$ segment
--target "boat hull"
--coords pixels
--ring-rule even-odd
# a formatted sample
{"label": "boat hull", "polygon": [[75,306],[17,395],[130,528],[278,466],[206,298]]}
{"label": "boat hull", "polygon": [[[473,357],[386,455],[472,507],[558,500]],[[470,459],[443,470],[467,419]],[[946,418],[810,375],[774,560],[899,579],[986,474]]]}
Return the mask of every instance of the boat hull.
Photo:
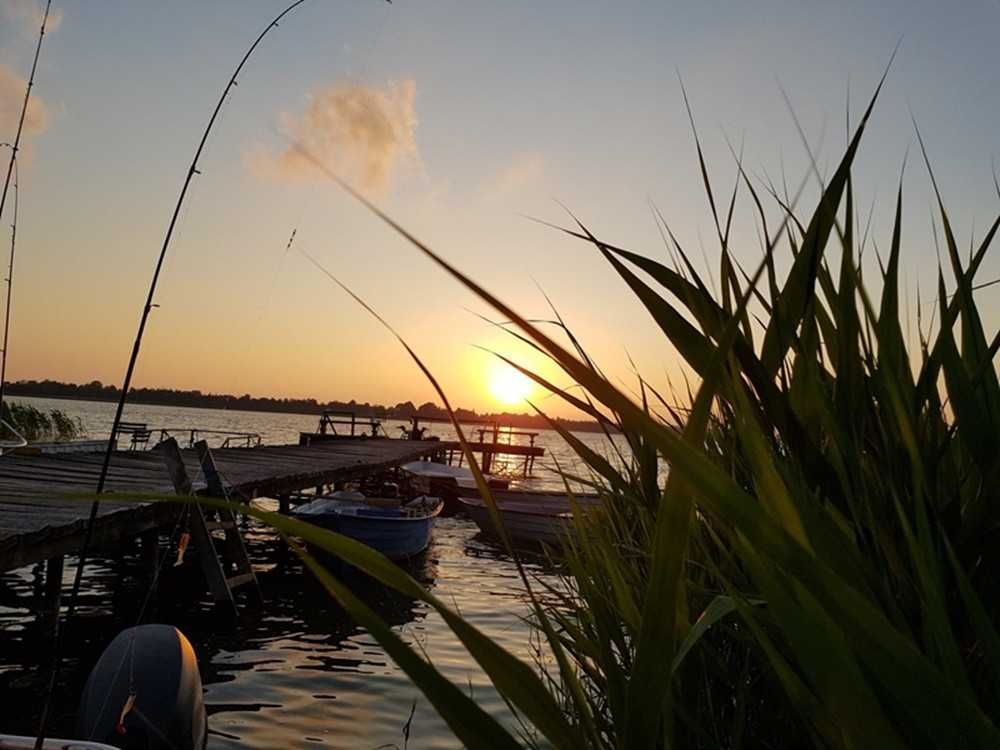
{"label": "boat hull", "polygon": [[[457,467],[425,461],[414,461],[401,467],[411,478],[411,484],[417,491],[442,498],[445,504],[443,512],[444,516],[452,516],[464,511],[458,497],[465,495],[479,497],[474,474],[467,467]],[[509,485],[509,480],[497,476],[485,475],[489,488],[506,489]]]}
{"label": "boat hull", "polygon": [[[562,546],[575,532],[571,512],[559,511],[549,511],[524,507],[514,507],[509,503],[497,503],[505,530],[511,539],[517,542],[532,544],[544,544],[550,546]],[[466,512],[484,534],[497,538],[501,537],[488,508],[483,501],[469,498],[460,498]]]}
{"label": "boat hull", "polygon": [[[379,551],[387,557],[396,560],[416,556],[425,550],[429,545],[434,523],[434,518],[407,521],[381,520],[370,518],[354,518],[346,516],[337,516],[330,521],[332,530],[363,543]],[[321,521],[320,525],[327,525]]]}
{"label": "boat hull", "polygon": [[[591,493],[575,493],[572,497],[572,503],[569,495],[564,491],[544,491],[501,488],[491,489],[490,493],[495,502],[502,507],[522,504],[528,507],[554,512],[572,512],[573,501],[583,510],[601,506],[602,501],[599,495]],[[460,498],[477,500],[481,499],[477,488],[460,488]]]}
{"label": "boat hull", "polygon": [[436,517],[441,513],[442,503],[438,500],[435,506],[423,513],[409,513],[399,508],[389,508],[357,503],[331,504],[311,510],[308,505],[302,508],[295,514],[301,519],[349,537],[370,547],[395,560],[410,558],[423,552],[429,545]]}

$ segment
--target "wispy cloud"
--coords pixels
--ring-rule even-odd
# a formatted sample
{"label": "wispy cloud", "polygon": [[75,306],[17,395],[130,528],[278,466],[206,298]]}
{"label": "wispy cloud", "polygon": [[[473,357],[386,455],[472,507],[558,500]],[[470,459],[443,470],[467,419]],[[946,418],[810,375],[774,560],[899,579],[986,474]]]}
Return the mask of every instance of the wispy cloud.
{"label": "wispy cloud", "polygon": [[[24,99],[27,81],[18,70],[6,63],[0,63],[0,142],[13,140]],[[0,22],[14,28],[23,39],[24,50],[28,52],[32,49],[27,46],[29,39],[35,40],[44,14],[44,3],[37,0],[0,0]],[[50,120],[49,110],[45,102],[38,95],[32,94],[25,116],[19,155],[22,165],[30,163],[32,155],[31,137],[39,135],[48,129]],[[63,16],[61,9],[53,8],[49,15],[46,27],[46,33],[55,31],[61,24]],[[23,46],[20,40],[16,46]],[[30,62],[30,56],[24,63]]]}
{"label": "wispy cloud", "polygon": [[[26,88],[26,81],[8,65],[0,64],[0,140],[12,139],[16,130]],[[22,161],[30,161],[30,139],[42,133],[48,128],[49,118],[48,108],[43,100],[32,94],[26,112],[22,137]]]}
{"label": "wispy cloud", "polygon": [[[416,87],[414,81],[407,80],[378,87],[350,84],[335,84],[313,92],[304,111],[298,115],[283,113],[281,118],[282,130],[289,139],[348,179],[369,191],[382,192],[390,186],[400,166],[406,159],[417,157],[415,134],[417,123],[415,105]],[[315,168],[293,145],[276,152],[263,147],[254,148],[245,153],[245,162],[252,172],[263,179],[294,180],[318,178]]]}

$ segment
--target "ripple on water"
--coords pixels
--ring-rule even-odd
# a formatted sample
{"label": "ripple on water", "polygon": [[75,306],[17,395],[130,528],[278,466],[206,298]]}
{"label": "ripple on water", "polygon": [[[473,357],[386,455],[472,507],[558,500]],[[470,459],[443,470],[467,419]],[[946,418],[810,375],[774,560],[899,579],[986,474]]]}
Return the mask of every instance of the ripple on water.
{"label": "ripple on water", "polygon": [[[409,748],[453,748],[459,746],[442,720],[367,634],[359,630],[268,530],[251,525],[245,537],[266,598],[266,607],[256,616],[245,614],[236,630],[227,629],[214,617],[209,601],[189,596],[191,573],[164,577],[156,604],[156,618],[179,625],[195,646],[202,671],[211,732],[210,748],[282,748],[316,744],[332,748],[373,748],[386,744],[402,745],[402,732],[415,702]],[[443,518],[436,529],[434,545],[412,573],[435,593],[512,652],[529,660],[533,658],[518,574],[510,560],[478,535],[471,522]],[[113,633],[133,623],[145,591],[134,556],[118,560],[97,560],[88,567],[80,618],[67,634],[67,664],[56,700],[56,727],[61,734],[72,733],[76,700],[87,672]],[[406,641],[423,649],[448,678],[465,687],[487,711],[510,722],[504,703],[441,620],[429,607],[363,580],[353,580],[354,588]],[[35,728],[47,677],[42,667],[48,652],[25,610],[0,607],[0,696],[4,730],[30,734]],[[296,442],[299,431],[315,428],[315,416],[129,405],[125,419],[160,426],[260,432],[266,443]],[[81,418],[91,435],[107,434],[114,404],[26,399],[41,409],[61,409]],[[28,568],[0,575],[2,586],[26,597],[41,589],[40,571]],[[573,467],[573,453],[554,432],[543,430],[536,441],[564,467]],[[545,564],[537,559],[526,563],[530,575],[546,575]],[[594,435],[580,435],[592,448],[603,450]],[[452,437],[444,427],[439,433],[445,439]]]}
{"label": "ripple on water", "polygon": [[[224,629],[206,601],[184,598],[185,582],[166,579],[155,605],[158,619],[177,624],[190,638],[199,656],[209,717],[210,748],[269,748],[314,745],[332,748],[371,748],[394,744],[402,747],[404,726],[410,726],[409,748],[456,748],[460,746],[441,718],[368,634],[356,626],[269,532],[255,527],[246,537],[251,557],[258,564],[266,605],[258,614],[245,613],[236,629]],[[409,572],[511,652],[528,659],[533,659],[519,579],[511,560],[477,535],[475,526],[463,519],[440,519],[430,551]],[[97,560],[88,570],[84,614],[69,635],[68,665],[58,699],[58,730],[72,733],[75,702],[86,673],[106,643],[107,634],[134,623],[141,586],[137,559],[127,557],[119,561]],[[435,610],[350,571],[336,571],[405,640],[426,654],[446,677],[463,687],[485,710],[510,724],[508,708]],[[44,686],[41,654],[45,651],[23,610],[0,608],[0,695],[6,704],[4,731],[32,732]],[[40,572],[23,569],[2,577],[4,585],[24,595],[38,588]],[[534,560],[526,565],[532,575],[546,575],[545,566]]]}

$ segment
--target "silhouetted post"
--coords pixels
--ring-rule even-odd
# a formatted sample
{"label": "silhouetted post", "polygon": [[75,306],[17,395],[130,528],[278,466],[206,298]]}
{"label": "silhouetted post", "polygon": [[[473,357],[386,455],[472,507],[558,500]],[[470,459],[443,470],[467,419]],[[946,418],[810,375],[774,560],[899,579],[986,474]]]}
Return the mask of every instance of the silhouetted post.
{"label": "silhouetted post", "polygon": [[46,637],[56,638],[64,570],[64,556],[50,558],[46,563],[44,589],[39,616],[43,632]]}

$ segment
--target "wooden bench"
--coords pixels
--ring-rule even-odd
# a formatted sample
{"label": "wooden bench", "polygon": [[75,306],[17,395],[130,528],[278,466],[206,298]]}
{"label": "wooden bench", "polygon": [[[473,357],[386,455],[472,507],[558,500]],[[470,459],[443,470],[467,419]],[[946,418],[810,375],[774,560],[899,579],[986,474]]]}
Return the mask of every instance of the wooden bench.
{"label": "wooden bench", "polygon": [[116,443],[119,436],[125,434],[131,436],[130,450],[136,450],[147,446],[151,436],[151,431],[146,423],[128,422],[123,421],[119,423],[117,432],[115,436]]}

